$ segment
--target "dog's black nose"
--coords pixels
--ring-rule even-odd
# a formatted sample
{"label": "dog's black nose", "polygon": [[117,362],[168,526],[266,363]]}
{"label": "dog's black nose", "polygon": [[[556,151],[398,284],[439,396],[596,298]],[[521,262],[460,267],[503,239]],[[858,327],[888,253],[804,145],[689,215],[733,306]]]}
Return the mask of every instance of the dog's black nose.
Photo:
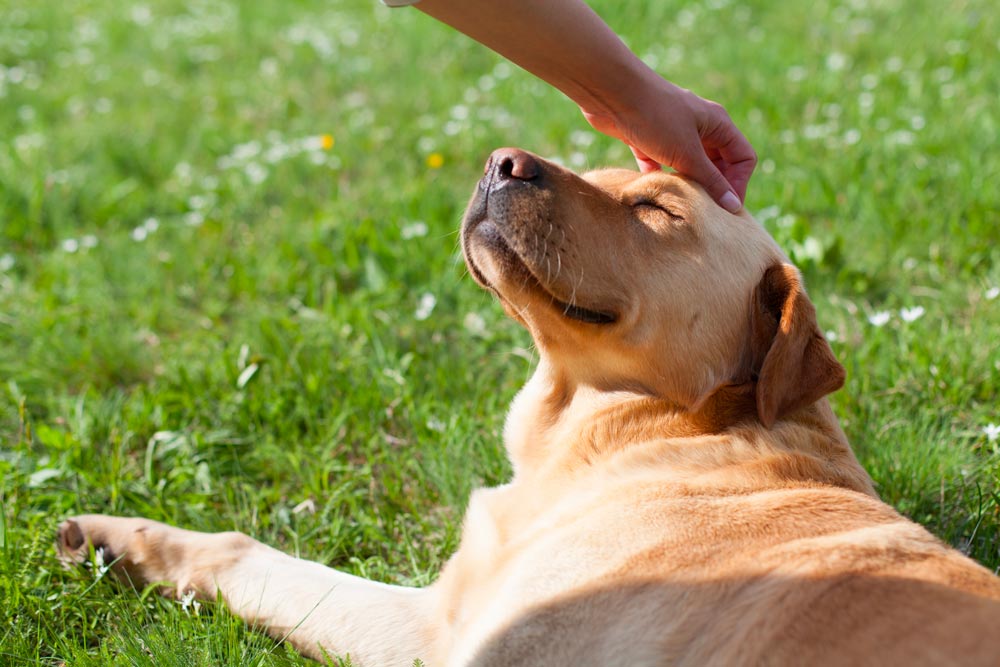
{"label": "dog's black nose", "polygon": [[536,158],[525,151],[515,148],[502,148],[493,152],[486,164],[485,173],[493,183],[513,179],[525,181],[529,181],[539,177],[540,167]]}

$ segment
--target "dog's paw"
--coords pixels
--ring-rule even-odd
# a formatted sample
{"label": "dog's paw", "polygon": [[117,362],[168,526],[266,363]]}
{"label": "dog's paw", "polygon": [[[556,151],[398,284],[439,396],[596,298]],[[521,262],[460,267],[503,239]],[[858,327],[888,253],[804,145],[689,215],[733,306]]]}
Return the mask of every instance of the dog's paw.
{"label": "dog's paw", "polygon": [[177,529],[147,519],[114,517],[101,515],[82,515],[65,520],[59,527],[56,542],[59,559],[67,566],[91,562],[91,553],[96,567],[108,568],[118,576],[138,586],[153,582],[162,582],[166,584],[179,584],[176,564],[168,562],[168,558],[179,553],[169,548],[170,532]]}

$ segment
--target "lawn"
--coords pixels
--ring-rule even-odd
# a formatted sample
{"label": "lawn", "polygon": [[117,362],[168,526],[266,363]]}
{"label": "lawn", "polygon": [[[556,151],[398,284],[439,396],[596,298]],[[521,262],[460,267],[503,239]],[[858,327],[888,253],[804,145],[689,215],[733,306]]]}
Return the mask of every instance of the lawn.
{"label": "lawn", "polygon": [[[506,405],[534,366],[530,339],[465,275],[456,238],[459,217],[490,149],[515,144],[577,168],[633,164],[624,146],[592,132],[571,103],[529,75],[412,9],[389,10],[372,0],[243,3],[232,0],[152,0],[144,5],[96,0],[4,0],[0,15],[0,664],[286,665],[306,662],[211,604],[198,610],[116,584],[96,570],[63,571],[52,542],[58,521],[79,511],[141,515],[201,530],[242,530],[272,545],[367,577],[407,584],[429,583],[456,543],[466,496],[474,486],[503,482],[509,474],[499,437]],[[849,373],[846,387],[831,398],[849,437],[885,500],[991,568],[1000,568],[1000,151],[1000,12],[992,0],[897,0],[797,3],[658,0],[600,1],[593,5],[643,58],[671,79],[725,105],[762,157],[746,203],[803,268],[824,329]]]}

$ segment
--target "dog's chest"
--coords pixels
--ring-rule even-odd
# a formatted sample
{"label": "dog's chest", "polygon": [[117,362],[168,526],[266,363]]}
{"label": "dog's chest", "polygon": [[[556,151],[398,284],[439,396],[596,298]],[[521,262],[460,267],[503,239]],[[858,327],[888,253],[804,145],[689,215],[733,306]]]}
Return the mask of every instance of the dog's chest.
{"label": "dog's chest", "polygon": [[664,517],[651,522],[644,511],[626,503],[618,504],[605,502],[607,490],[581,485],[542,495],[521,487],[508,486],[478,490],[472,495],[466,514],[461,545],[442,574],[440,582],[448,601],[447,620],[460,635],[479,634],[501,625],[528,607],[544,603],[567,592],[584,589],[620,571],[635,552],[648,550],[664,539]]}

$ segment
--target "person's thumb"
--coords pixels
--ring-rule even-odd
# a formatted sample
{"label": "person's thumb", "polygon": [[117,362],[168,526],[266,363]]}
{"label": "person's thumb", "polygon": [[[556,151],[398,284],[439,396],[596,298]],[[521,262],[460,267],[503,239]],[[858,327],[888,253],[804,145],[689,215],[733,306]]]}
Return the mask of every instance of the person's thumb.
{"label": "person's thumb", "polygon": [[696,158],[693,164],[685,165],[686,168],[675,166],[678,172],[697,181],[720,206],[732,213],[737,213],[742,207],[742,203],[730,184],[722,174],[708,158],[705,154],[701,153],[700,159]]}

